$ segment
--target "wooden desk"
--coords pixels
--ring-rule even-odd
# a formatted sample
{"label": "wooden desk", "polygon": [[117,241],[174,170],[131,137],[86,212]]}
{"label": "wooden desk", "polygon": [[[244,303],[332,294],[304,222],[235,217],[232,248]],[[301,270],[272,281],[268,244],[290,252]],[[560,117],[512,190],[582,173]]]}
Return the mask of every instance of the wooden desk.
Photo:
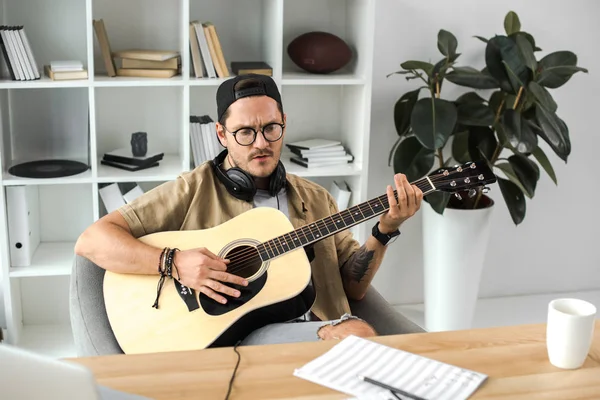
{"label": "wooden desk", "polygon": [[[551,365],[547,357],[545,341],[545,324],[525,325],[496,328],[377,337],[372,340],[434,359],[487,374],[489,378],[471,398],[476,399],[532,399],[539,397],[545,399],[600,399],[600,319],[596,323],[592,349],[582,368],[577,370],[562,370]],[[94,372],[99,384],[117,389],[158,399],[224,399],[237,357],[232,348],[221,348],[197,351],[128,356],[122,355],[71,359],[88,367]],[[337,399],[343,399],[349,396],[293,376],[294,369],[321,355],[338,341],[291,344],[238,347],[241,357],[230,399]]]}

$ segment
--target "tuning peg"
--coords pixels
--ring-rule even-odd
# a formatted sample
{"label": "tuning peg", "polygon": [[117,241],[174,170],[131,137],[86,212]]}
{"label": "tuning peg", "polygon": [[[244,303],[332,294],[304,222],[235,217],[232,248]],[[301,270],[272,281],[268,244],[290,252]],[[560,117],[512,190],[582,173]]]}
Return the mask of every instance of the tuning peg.
{"label": "tuning peg", "polygon": [[483,187],[482,192],[483,193],[485,194],[489,192],[490,188],[488,187]]}
{"label": "tuning peg", "polygon": [[481,174],[479,175],[478,176],[479,181],[480,180],[484,180],[484,176],[485,175]]}
{"label": "tuning peg", "polygon": [[470,189],[468,193],[469,198],[473,198],[476,194],[476,190],[474,189]]}
{"label": "tuning peg", "polygon": [[455,196],[458,200],[462,200],[462,196],[457,192],[453,194],[455,195]]}
{"label": "tuning peg", "polygon": [[470,163],[469,167],[472,169],[475,169],[476,168],[476,164],[474,163]]}

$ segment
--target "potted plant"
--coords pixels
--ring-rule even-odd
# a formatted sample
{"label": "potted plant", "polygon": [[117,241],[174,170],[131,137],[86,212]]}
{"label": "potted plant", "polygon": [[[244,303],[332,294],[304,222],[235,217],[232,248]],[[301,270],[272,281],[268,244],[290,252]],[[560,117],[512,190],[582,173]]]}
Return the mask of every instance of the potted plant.
{"label": "potted plant", "polygon": [[[568,126],[557,114],[558,107],[550,92],[566,84],[576,72],[588,72],[577,64],[577,55],[567,50],[551,52],[540,58],[535,53],[541,51],[532,35],[522,30],[518,15],[511,10],[504,18],[504,34],[487,38],[476,36],[485,46],[482,52],[485,67],[481,69],[459,65],[458,39],[450,32],[442,29],[438,32],[437,47],[443,57],[436,63],[413,60],[403,62],[400,70],[389,75],[400,74],[419,83],[418,87],[401,95],[394,107],[394,120],[398,138],[390,152],[389,162],[395,173],[405,173],[410,182],[419,179],[436,169],[466,162],[484,160],[496,174],[499,189],[514,224],[518,225],[525,219],[527,198],[534,198],[541,167],[557,185],[557,178],[552,165],[542,147],[547,147],[566,163],[571,150]],[[446,193],[434,192],[425,197],[423,240],[431,250],[424,253],[425,293],[425,316],[427,329],[442,330],[466,328],[470,326],[478,294],[480,275],[489,235],[493,201],[482,188],[453,196]],[[442,97],[442,89],[448,82],[468,89],[454,100]]]}

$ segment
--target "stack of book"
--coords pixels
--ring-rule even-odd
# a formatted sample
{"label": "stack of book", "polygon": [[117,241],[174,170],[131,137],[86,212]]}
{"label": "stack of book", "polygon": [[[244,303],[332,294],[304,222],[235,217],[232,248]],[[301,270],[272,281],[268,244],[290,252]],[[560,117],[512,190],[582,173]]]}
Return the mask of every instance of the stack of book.
{"label": "stack of book", "polygon": [[[164,78],[169,78],[181,73],[181,59],[179,51],[169,50],[141,49],[129,49],[113,52],[110,45],[105,25],[103,19],[92,21],[104,63],[108,77],[118,76],[135,77]],[[120,59],[120,65],[114,61]]]}
{"label": "stack of book", "polygon": [[287,148],[294,154],[290,157],[290,161],[297,164],[308,168],[328,166],[343,165],[352,162],[355,158],[345,148],[340,141],[315,138],[286,144]]}
{"label": "stack of book", "polygon": [[206,161],[214,159],[220,152],[223,149],[217,137],[216,130],[216,124],[210,116],[206,115],[200,116],[190,116],[190,140],[194,164],[194,168]]}
{"label": "stack of book", "polygon": [[23,26],[10,26],[2,25],[0,28],[0,45],[11,79],[17,81],[24,81],[40,79],[40,74],[36,60],[33,54],[31,46]]}
{"label": "stack of book", "polygon": [[82,62],[76,60],[68,61],[52,61],[49,65],[45,65],[44,69],[46,76],[53,80],[69,80],[88,79],[88,72],[84,67]]}
{"label": "stack of book", "polygon": [[225,60],[219,38],[217,34],[215,26],[210,22],[201,23],[196,20],[190,22],[189,28],[190,44],[190,50],[194,77],[199,78],[205,77],[214,78],[218,77],[220,78],[229,77],[230,73]]}
{"label": "stack of book", "polygon": [[129,171],[136,171],[159,166],[159,161],[163,159],[164,153],[160,152],[149,152],[143,156],[134,156],[131,147],[124,147],[105,153],[101,162],[101,164]]}

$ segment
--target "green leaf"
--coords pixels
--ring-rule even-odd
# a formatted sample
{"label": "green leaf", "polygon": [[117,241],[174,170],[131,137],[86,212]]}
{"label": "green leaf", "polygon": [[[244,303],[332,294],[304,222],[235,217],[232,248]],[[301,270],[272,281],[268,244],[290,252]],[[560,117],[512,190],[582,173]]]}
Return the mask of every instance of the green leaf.
{"label": "green leaf", "polygon": [[525,194],[530,198],[533,198],[535,194],[535,190],[540,176],[539,166],[524,155],[520,154],[515,154],[507,158],[521,184],[525,190]]}
{"label": "green leaf", "polygon": [[468,147],[470,133],[467,131],[463,131],[454,134],[452,144],[452,157],[458,162],[462,164],[472,160],[469,151],[469,145]]}
{"label": "green leaf", "polygon": [[425,199],[437,213],[443,215],[444,211],[447,206],[452,194],[447,192],[434,191],[427,195]]}
{"label": "green leaf", "polygon": [[430,78],[433,69],[433,65],[430,63],[421,61],[409,60],[411,61],[402,62],[401,67],[407,70],[423,70]]}
{"label": "green leaf", "polygon": [[394,155],[394,173],[402,173],[406,175],[409,182],[415,181],[423,177],[430,171],[434,164],[435,158],[435,151],[423,147],[416,137],[408,137],[400,143]]}
{"label": "green leaf", "polygon": [[476,36],[478,35],[474,36],[476,38],[480,40],[485,43],[488,43],[489,40],[488,39],[481,36]]}
{"label": "green leaf", "polygon": [[530,42],[522,35],[518,35],[520,36],[516,36],[516,43],[523,61],[534,74],[537,68],[537,61],[534,54],[533,48]]}
{"label": "green leaf", "polygon": [[513,109],[506,109],[503,115],[502,122],[504,127],[504,131],[510,144],[520,153],[530,153],[538,146],[538,139],[536,133],[533,128],[531,123],[527,119],[523,118],[522,114]]}
{"label": "green leaf", "polygon": [[438,33],[438,41],[437,43],[439,51],[445,56],[450,57],[455,56],[458,44],[456,37],[450,32],[443,29],[440,29]]}
{"label": "green leaf", "polygon": [[557,155],[566,163],[571,151],[571,146],[568,128],[564,122],[555,113],[548,110],[543,107],[538,105],[535,109],[535,116],[541,129],[536,132],[541,138],[547,142],[556,155]]}
{"label": "green leaf", "polygon": [[543,87],[533,80],[532,82],[530,82],[528,87],[529,91],[533,94],[538,103],[549,111],[554,112],[557,110],[557,105],[552,96],[547,89]]}
{"label": "green leaf", "polygon": [[542,70],[543,71],[539,74],[538,83],[546,87],[551,88],[557,88],[563,85],[570,80],[573,75],[578,72],[583,72],[587,73],[589,71],[584,68],[576,66],[558,66],[554,67],[550,67]]}
{"label": "green leaf", "polygon": [[515,225],[519,225],[524,219],[526,212],[526,202],[523,193],[519,187],[511,181],[498,177],[497,181],[511,217]]}
{"label": "green leaf", "polygon": [[393,158],[394,155],[397,147],[403,138],[404,137],[398,137],[391,149],[388,158],[388,166],[391,166]]}
{"label": "green leaf", "polygon": [[412,129],[418,139],[425,148],[432,150],[436,150],[443,147],[453,130],[457,120],[457,113],[456,106],[451,102],[443,99],[435,98],[424,98],[417,101],[413,109],[411,117],[411,123]]}
{"label": "green leaf", "polygon": [[511,11],[506,14],[504,22],[504,26],[506,34],[510,35],[514,33],[519,32],[521,28],[521,24],[518,16],[515,12]]}
{"label": "green leaf", "polygon": [[480,96],[480,95],[473,91],[469,92],[467,92],[458,97],[455,101],[455,103],[459,104],[472,103],[485,103],[486,101],[485,99]]}
{"label": "green leaf", "polygon": [[[490,95],[489,105],[490,107],[493,111],[495,115],[498,114],[502,115],[503,112],[506,107],[506,102],[503,103],[503,101],[506,97],[506,93],[500,90],[496,90],[498,91],[493,92],[491,96]],[[502,103],[502,108],[498,111],[501,106]]]}
{"label": "green leaf", "polygon": [[517,186],[522,193],[529,197],[528,191],[525,188],[517,176],[511,164],[507,162],[502,162],[504,163],[499,163],[494,166],[499,169],[504,173],[511,182]]}
{"label": "green leaf", "polygon": [[556,185],[558,184],[556,175],[554,170],[548,158],[541,148],[538,146],[532,153],[538,162],[544,169]]}
{"label": "green leaf", "polygon": [[531,46],[535,53],[535,51],[541,51],[542,49],[536,46],[535,40],[532,35],[528,33],[523,31],[519,31],[509,35],[510,38],[516,41],[517,37],[521,36],[525,38],[531,45]]}
{"label": "green leaf", "polygon": [[482,159],[490,160],[495,152],[497,145],[497,141],[494,132],[490,127],[485,126],[477,126],[475,127],[470,127],[469,130],[468,147],[471,160],[469,161],[477,161]]}
{"label": "green leaf", "polygon": [[396,131],[399,136],[403,136],[407,134],[410,130],[411,114],[414,106],[418,99],[419,93],[421,89],[420,88],[403,94],[400,98],[396,103],[394,107],[394,120]]}
{"label": "green leaf", "polygon": [[559,66],[575,66],[577,63],[577,55],[570,51],[557,51],[548,54],[539,61],[539,65],[541,69]]}
{"label": "green leaf", "polygon": [[538,66],[540,71],[538,81],[539,84],[549,88],[557,88],[563,85],[577,72],[588,72],[587,69],[576,66],[577,62],[577,55],[570,51],[556,51],[547,55],[540,60]]}
{"label": "green leaf", "polygon": [[515,42],[506,36],[496,36],[488,42],[486,47],[485,58],[486,65],[490,73],[499,83],[501,89],[511,93],[517,93],[520,87],[527,84],[531,79],[532,73],[523,62],[520,57],[518,48]]}
{"label": "green leaf", "polygon": [[454,67],[453,70],[446,75],[447,80],[459,86],[464,86],[476,89],[495,89],[499,87],[498,82],[490,75],[477,70],[471,67]]}
{"label": "green leaf", "polygon": [[476,126],[488,126],[493,124],[494,118],[494,114],[492,110],[486,105],[481,103],[463,103],[458,106],[458,122],[465,125]]}

